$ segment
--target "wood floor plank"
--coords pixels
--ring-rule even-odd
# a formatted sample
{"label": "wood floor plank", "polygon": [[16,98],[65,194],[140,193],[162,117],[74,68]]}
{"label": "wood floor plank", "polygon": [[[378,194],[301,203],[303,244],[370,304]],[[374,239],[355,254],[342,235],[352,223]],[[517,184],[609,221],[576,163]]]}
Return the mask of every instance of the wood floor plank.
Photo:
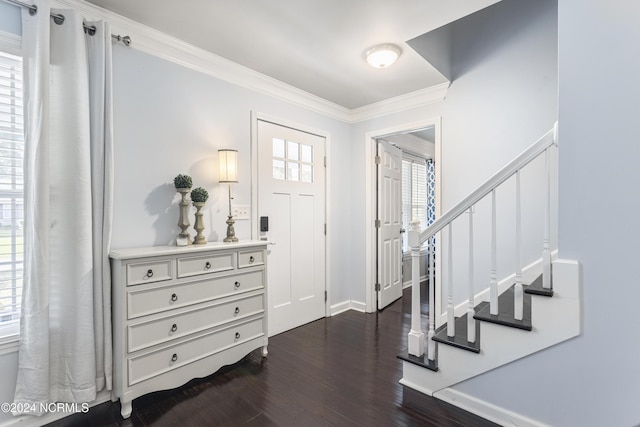
{"label": "wood floor plank", "polygon": [[[255,351],[233,366],[227,367],[206,378],[193,380],[177,389],[153,393],[134,400],[132,417],[126,421],[120,418],[120,404],[109,402],[91,408],[88,414],[77,414],[51,424],[51,427],[86,426],[165,426],[169,427],[188,426],[305,426],[417,426],[488,427],[497,425],[443,402],[399,385],[403,365],[395,356],[405,350],[410,323],[410,295],[406,290],[404,296],[381,312],[367,314],[351,311],[314,322],[270,338],[268,358],[262,358],[259,351]],[[429,309],[423,301],[423,312]]]}

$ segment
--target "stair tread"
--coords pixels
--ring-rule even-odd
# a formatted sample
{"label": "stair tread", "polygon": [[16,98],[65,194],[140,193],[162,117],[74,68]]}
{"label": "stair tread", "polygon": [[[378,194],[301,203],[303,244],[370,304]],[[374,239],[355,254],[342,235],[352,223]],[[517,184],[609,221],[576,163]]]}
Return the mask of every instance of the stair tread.
{"label": "stair tread", "polygon": [[511,327],[530,331],[532,330],[531,313],[531,294],[524,293],[524,307],[522,320],[516,320],[514,317],[514,285],[501,294],[498,299],[499,315],[494,315],[490,314],[490,306],[489,302],[483,302],[476,306],[476,315],[473,317],[476,319]]}
{"label": "stair tread", "polygon": [[467,321],[468,313],[455,319],[455,334],[452,338],[447,335],[447,324],[443,325],[436,330],[433,340],[441,343],[450,345],[476,353],[480,353],[480,323],[475,321],[476,335],[476,339],[474,343],[467,341]]}
{"label": "stair tread", "polygon": [[414,364],[436,372],[438,371],[437,360],[429,360],[426,353],[420,357],[409,354],[407,350],[397,356],[397,358]]}
{"label": "stair tread", "polygon": [[525,287],[525,293],[536,295],[549,296],[553,296],[553,276],[551,279],[551,289],[547,289],[542,286],[542,275],[540,275],[529,285]]}

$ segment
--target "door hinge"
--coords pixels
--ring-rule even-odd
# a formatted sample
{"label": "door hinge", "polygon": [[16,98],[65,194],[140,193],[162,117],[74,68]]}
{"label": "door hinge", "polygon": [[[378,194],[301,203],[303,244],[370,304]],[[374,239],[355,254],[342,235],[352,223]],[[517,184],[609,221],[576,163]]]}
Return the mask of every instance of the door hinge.
{"label": "door hinge", "polygon": [[325,222],[324,227],[324,234],[326,237],[327,233],[327,225]]}
{"label": "door hinge", "polygon": [[326,169],[327,165],[327,158],[325,155],[324,160],[324,166]]}
{"label": "door hinge", "polygon": [[378,155],[376,155],[375,158],[375,162],[377,165],[381,164],[381,157]]}
{"label": "door hinge", "polygon": [[324,293],[324,298],[325,302],[327,302],[328,296],[328,291],[325,290]]}
{"label": "door hinge", "polygon": [[378,219],[376,219],[375,222],[374,226],[376,227],[374,228],[380,228],[381,226],[381,221]]}
{"label": "door hinge", "polygon": [[380,291],[380,283],[375,283],[375,291]]}

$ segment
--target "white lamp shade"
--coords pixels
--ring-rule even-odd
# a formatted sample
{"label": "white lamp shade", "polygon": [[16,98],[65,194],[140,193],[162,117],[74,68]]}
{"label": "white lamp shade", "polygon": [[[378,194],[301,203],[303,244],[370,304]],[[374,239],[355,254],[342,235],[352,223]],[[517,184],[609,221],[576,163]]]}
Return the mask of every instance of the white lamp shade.
{"label": "white lamp shade", "polygon": [[393,64],[397,60],[401,53],[401,50],[398,46],[390,44],[384,44],[382,45],[376,46],[370,49],[366,53],[366,58],[368,63],[372,66],[376,68],[385,68]]}
{"label": "white lamp shade", "polygon": [[219,155],[219,183],[238,183],[238,171],[237,167],[238,161],[238,154],[237,150],[224,149],[218,151]]}

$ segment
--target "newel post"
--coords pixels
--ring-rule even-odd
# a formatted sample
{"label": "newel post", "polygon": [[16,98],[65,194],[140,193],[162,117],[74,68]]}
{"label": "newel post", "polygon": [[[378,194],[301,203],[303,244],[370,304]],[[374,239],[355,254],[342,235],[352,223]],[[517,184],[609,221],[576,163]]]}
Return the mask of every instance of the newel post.
{"label": "newel post", "polygon": [[421,230],[419,220],[415,220],[411,222],[411,228],[408,232],[408,245],[411,249],[412,271],[412,278],[411,282],[412,290],[411,313],[411,329],[408,335],[408,354],[415,356],[420,357],[424,354],[425,336],[421,329],[420,294],[420,242],[419,244]]}

